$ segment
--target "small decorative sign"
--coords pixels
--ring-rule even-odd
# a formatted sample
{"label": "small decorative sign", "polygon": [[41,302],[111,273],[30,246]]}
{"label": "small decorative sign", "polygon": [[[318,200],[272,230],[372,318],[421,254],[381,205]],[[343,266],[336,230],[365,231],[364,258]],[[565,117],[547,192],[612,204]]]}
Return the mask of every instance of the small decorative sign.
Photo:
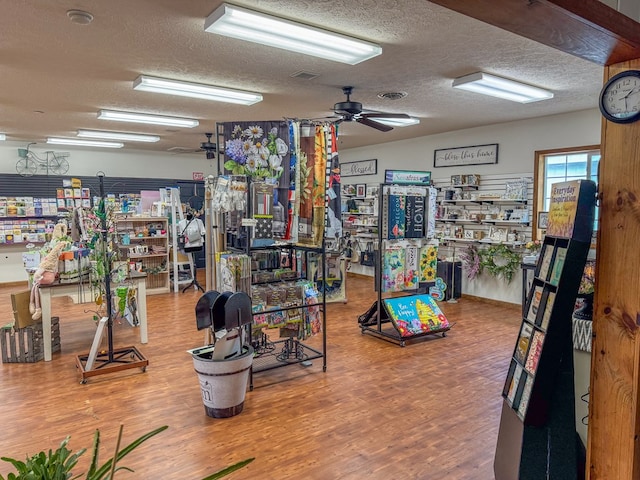
{"label": "small decorative sign", "polygon": [[366,160],[351,162],[345,162],[340,164],[340,173],[341,177],[357,176],[366,175],[373,175],[377,174],[377,159],[369,159],[371,160]]}
{"label": "small decorative sign", "polygon": [[204,179],[204,173],[202,172],[192,172],[192,177],[193,181],[203,181]]}
{"label": "small decorative sign", "polygon": [[387,169],[385,172],[385,183],[406,184],[410,184],[431,185],[431,172],[427,171],[392,170]]}
{"label": "small decorative sign", "polygon": [[498,144],[481,145],[464,147],[434,150],[434,167],[444,167],[489,164],[498,164]]}

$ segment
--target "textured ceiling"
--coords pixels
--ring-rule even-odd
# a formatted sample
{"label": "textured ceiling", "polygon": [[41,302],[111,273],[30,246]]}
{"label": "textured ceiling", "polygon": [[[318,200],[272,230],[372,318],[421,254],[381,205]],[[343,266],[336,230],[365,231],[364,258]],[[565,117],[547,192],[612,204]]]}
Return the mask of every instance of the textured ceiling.
{"label": "textured ceiling", "polygon": [[[365,108],[387,112],[404,112],[421,119],[421,124],[384,133],[356,123],[342,123],[340,148],[351,148],[489,124],[505,122],[596,107],[603,76],[603,68],[421,0],[246,0],[233,3],[373,41],[384,47],[382,56],[351,66],[206,33],[203,29],[204,19],[222,2],[214,0],[0,0],[0,132],[6,132],[8,140],[43,143],[47,136],[74,136],[79,128],[160,134],[161,142],[154,144],[127,143],[125,148],[165,151],[173,147],[197,148],[218,121],[312,118],[328,116],[334,103],[344,100],[340,87],[354,85],[352,100],[362,102]],[[132,81],[141,74],[261,92],[265,101],[249,107],[132,90]],[[451,89],[451,79],[480,70],[524,81],[552,90],[556,96],[551,100],[524,105]],[[113,109],[197,118],[201,125],[194,129],[175,129],[97,120],[98,109]],[[95,16],[91,25],[72,24],[65,13],[70,9],[86,10]],[[378,92],[405,91],[408,97],[394,101],[377,98]],[[299,70],[319,74],[309,81],[290,76]]]}

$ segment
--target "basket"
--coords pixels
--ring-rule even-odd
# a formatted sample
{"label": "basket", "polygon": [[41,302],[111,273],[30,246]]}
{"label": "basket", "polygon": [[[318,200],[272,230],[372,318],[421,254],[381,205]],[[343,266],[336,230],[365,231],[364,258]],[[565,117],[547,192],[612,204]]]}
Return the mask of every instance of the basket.
{"label": "basket", "polygon": [[[0,346],[2,358],[2,363],[34,363],[44,359],[44,349],[43,328],[41,323],[14,330],[12,323],[0,328]],[[60,351],[61,346],[60,341],[59,317],[51,317],[52,341],[52,352]]]}
{"label": "basket", "polygon": [[23,158],[23,159],[27,158],[28,153],[28,149],[20,148],[18,148],[18,153],[19,157]]}

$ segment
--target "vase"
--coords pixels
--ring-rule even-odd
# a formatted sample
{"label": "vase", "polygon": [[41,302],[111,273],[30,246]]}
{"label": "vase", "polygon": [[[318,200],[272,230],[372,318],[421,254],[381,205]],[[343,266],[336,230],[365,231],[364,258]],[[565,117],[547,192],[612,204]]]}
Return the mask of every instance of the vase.
{"label": "vase", "polygon": [[210,418],[226,418],[234,416],[242,412],[244,403],[248,380],[255,350],[250,346],[244,346],[240,355],[225,359],[211,360],[211,353],[192,354],[195,371],[198,375],[205,412]]}

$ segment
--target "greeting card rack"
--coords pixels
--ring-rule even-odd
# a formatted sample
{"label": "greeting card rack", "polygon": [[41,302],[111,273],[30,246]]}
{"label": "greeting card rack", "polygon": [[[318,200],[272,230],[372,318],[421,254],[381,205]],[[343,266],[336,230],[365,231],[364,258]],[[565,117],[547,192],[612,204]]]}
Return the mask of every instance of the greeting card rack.
{"label": "greeting card rack", "polygon": [[435,213],[435,201],[436,191],[427,184],[394,184],[382,183],[379,188],[378,203],[378,237],[375,249],[375,286],[377,297],[370,308],[357,318],[362,334],[368,333],[382,339],[404,347],[407,340],[429,335],[440,334],[444,337],[451,326],[430,296],[426,295],[429,287],[433,285],[436,277],[437,246],[428,241],[432,236]]}
{"label": "greeting card rack", "polygon": [[551,474],[551,478],[576,478],[578,461],[577,436],[575,425],[574,381],[572,329],[572,313],[591,243],[594,216],[596,187],[592,181],[579,180],[553,184],[551,206],[549,211],[550,221],[523,312],[521,325],[502,393],[503,405],[494,466],[496,480],[519,479],[536,479]]}

